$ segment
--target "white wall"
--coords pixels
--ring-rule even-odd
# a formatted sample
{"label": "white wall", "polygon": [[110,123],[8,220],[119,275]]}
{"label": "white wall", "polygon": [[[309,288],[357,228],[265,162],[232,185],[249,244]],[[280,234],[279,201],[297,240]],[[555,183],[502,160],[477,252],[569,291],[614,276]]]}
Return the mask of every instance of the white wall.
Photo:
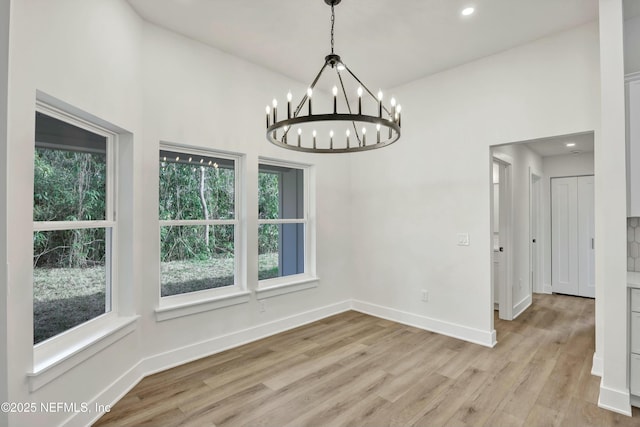
{"label": "white wall", "polygon": [[556,156],[544,157],[542,166],[543,178],[542,199],[543,227],[545,238],[543,245],[544,270],[543,283],[545,292],[551,292],[551,195],[550,190],[551,186],[550,179],[556,177],[562,177],[588,175],[594,175],[594,152],[585,152],[577,155],[569,154]]}
{"label": "white wall", "polygon": [[[6,339],[9,377],[7,400],[18,402],[84,402],[110,404],[145,374],[267,334],[349,307],[343,303],[350,295],[349,245],[350,211],[348,157],[296,155],[269,145],[264,136],[264,106],[274,95],[283,98],[288,89],[302,91],[303,85],[216,50],[144,23],[124,0],[35,0],[12,3],[9,112],[11,119],[3,180],[12,177],[7,199],[9,228],[6,241],[10,242],[11,281],[6,314],[10,336]],[[128,298],[127,313],[141,315],[135,331],[31,394],[25,374],[33,369],[32,320],[32,221],[31,214],[33,185],[34,115],[36,89],[133,133],[133,143],[126,148],[133,161],[127,176],[129,206],[121,206],[132,218],[129,238],[120,242],[127,253],[120,266],[128,271],[121,284]],[[158,216],[158,147],[161,140],[246,154],[246,197],[243,215],[247,225],[247,255],[248,285],[251,290],[257,285],[257,163],[259,155],[314,164],[317,181],[317,272],[321,282],[316,288],[266,299],[266,312],[260,314],[255,297],[248,303],[156,323],[154,310],[158,305],[159,269]],[[61,424],[75,413],[35,414],[10,414],[9,425],[51,426]],[[86,425],[98,414],[77,414],[68,425]]]}
{"label": "white wall", "polygon": [[594,172],[594,151],[577,154],[572,154],[544,157],[542,158],[543,166],[543,172],[547,180],[545,186],[550,187],[549,179],[553,177],[564,177],[569,176],[592,175]]}
{"label": "white wall", "polygon": [[493,148],[494,155],[507,155],[511,162],[512,235],[512,242],[511,255],[512,273],[508,283],[512,288],[512,312],[514,318],[523,312],[531,303],[532,290],[530,262],[529,234],[530,226],[530,171],[541,173],[542,167],[542,158],[527,147],[519,144],[513,144]]}
{"label": "white wall", "polygon": [[[8,69],[9,34],[10,14],[10,0],[0,0],[0,171],[6,171],[7,151],[7,135]],[[0,173],[0,343],[7,343],[7,263],[7,220],[6,215],[7,201],[6,197],[7,185],[7,177],[5,173]],[[0,355],[0,402],[8,402],[7,361],[7,353],[3,351]],[[8,414],[0,411],[0,425],[6,425],[8,421]]]}
{"label": "white wall", "polygon": [[624,68],[625,74],[640,72],[640,16],[638,16],[624,21],[624,62],[625,60]]}
{"label": "white wall", "polygon": [[[589,24],[416,81],[392,91],[403,106],[403,136],[401,142],[385,149],[352,157],[351,172],[355,281],[355,298],[371,305],[391,307],[396,317],[413,319],[445,329],[451,327],[460,333],[473,335],[474,330],[486,340],[493,330],[493,314],[491,296],[490,178],[491,174],[490,146],[597,129],[599,125],[599,79],[598,34],[596,24]],[[460,231],[470,233],[470,246],[457,246],[457,235]],[[430,301],[426,303],[420,301],[421,289],[429,289]]]}

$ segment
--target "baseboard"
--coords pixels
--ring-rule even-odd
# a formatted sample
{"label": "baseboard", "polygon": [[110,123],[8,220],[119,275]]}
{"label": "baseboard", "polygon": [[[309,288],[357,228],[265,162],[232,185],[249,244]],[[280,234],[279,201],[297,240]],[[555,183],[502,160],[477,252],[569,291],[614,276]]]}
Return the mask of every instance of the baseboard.
{"label": "baseboard", "polygon": [[[89,401],[89,407],[94,408],[96,403],[103,405],[108,402],[112,406],[146,376],[233,348],[254,341],[323,319],[330,316],[351,310],[351,301],[347,300],[338,303],[283,318],[242,330],[145,358],[104,389],[101,393]],[[65,427],[85,426],[90,425],[105,413],[85,413],[79,412],[65,421],[61,425]]]}
{"label": "baseboard", "polygon": [[87,412],[80,412],[76,413],[62,423],[61,426],[68,427],[82,427],[91,425],[97,421],[106,411],[100,411],[94,412],[93,408],[105,407],[105,402],[110,402],[106,405],[112,406],[128,393],[137,383],[141,381],[144,377],[140,370],[141,362],[139,362],[131,368],[113,382],[107,387],[99,395],[88,401],[88,406],[93,410]]}
{"label": "baseboard", "polygon": [[596,352],[594,352],[592,361],[592,365],[591,374],[595,376],[602,377],[603,369],[603,361]]}
{"label": "baseboard", "polygon": [[532,296],[533,295],[529,294],[522,300],[513,307],[513,319],[515,319],[521,314],[528,308],[531,306],[532,302]]}
{"label": "baseboard", "polygon": [[546,282],[543,286],[543,290],[542,293],[548,294],[552,294],[552,286],[550,284],[546,284]]}
{"label": "baseboard", "polygon": [[416,314],[402,311],[357,300],[353,300],[352,305],[353,310],[374,316],[426,330],[459,339],[488,347],[494,347],[497,343],[495,330],[491,331],[485,331],[439,320]]}
{"label": "baseboard", "polygon": [[491,331],[490,338],[491,345],[488,347],[494,348],[497,343],[497,333],[495,329],[494,329]]}
{"label": "baseboard", "polygon": [[632,416],[630,400],[630,395],[628,390],[617,390],[604,386],[601,381],[599,398],[598,402],[598,406],[605,409],[628,416]]}

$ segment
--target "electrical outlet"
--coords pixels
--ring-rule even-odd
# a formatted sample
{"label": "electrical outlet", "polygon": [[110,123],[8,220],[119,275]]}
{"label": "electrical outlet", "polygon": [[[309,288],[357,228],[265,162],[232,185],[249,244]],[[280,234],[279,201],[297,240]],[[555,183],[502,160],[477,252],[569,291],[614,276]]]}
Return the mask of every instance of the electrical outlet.
{"label": "electrical outlet", "polygon": [[458,233],[457,236],[457,242],[458,246],[469,246],[470,243],[469,238],[469,234],[467,233]]}
{"label": "electrical outlet", "polygon": [[421,300],[424,302],[428,302],[429,300],[429,292],[426,290],[422,290],[422,296]]}
{"label": "electrical outlet", "polygon": [[264,300],[260,300],[259,303],[259,312],[265,312],[266,310],[266,304]]}

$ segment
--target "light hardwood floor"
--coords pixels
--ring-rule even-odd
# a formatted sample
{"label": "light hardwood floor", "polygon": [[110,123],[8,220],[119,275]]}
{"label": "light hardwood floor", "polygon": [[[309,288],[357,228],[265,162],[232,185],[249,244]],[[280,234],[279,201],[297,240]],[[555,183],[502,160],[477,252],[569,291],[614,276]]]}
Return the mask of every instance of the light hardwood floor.
{"label": "light hardwood floor", "polygon": [[535,295],[533,306],[512,323],[495,319],[499,343],[491,349],[351,311],[150,376],[139,383],[97,422],[95,426],[366,426],[636,426],[640,426],[640,412],[635,407],[633,419],[597,408],[599,378],[590,375],[594,343],[594,300],[575,297]]}

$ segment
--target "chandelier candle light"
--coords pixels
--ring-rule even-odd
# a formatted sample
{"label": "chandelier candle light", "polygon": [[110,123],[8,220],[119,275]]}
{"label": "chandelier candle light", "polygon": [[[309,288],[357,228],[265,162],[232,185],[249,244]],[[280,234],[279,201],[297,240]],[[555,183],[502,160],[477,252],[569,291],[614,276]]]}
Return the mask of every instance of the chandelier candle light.
{"label": "chandelier candle light", "polygon": [[[266,106],[266,136],[270,142],[280,147],[298,151],[314,153],[345,153],[363,151],[384,147],[393,143],[400,138],[401,120],[401,105],[397,103],[395,98],[391,98],[389,110],[383,103],[384,97],[382,91],[378,91],[377,96],[345,65],[340,56],[334,53],[334,30],[335,18],[334,7],[342,0],[323,0],[327,5],[331,6],[331,53],[325,57],[324,64],[296,108],[292,111],[292,92],[287,92],[287,118],[278,121],[277,110],[277,100],[273,98],[272,107]],[[332,89],[333,112],[328,113],[313,114],[312,98],[316,85],[326,69],[330,69],[335,70],[337,82]],[[350,99],[343,76],[351,79],[359,86],[351,95],[357,95],[357,114],[352,111]],[[367,143],[366,133],[369,126],[376,131],[375,143]],[[297,128],[297,143],[288,143],[288,134],[294,127]],[[336,139],[334,145],[334,129],[345,129],[345,140]],[[344,99],[345,111],[340,109],[338,101]],[[363,110],[377,111],[373,115],[364,113]],[[308,114],[304,115],[302,111],[306,102]],[[353,130],[354,143],[349,140]],[[387,128],[388,132],[381,133],[381,128]],[[363,99],[365,92],[371,100]],[[302,128],[308,128],[312,131],[304,132]],[[316,130],[315,126],[321,127],[320,133]],[[323,138],[321,134],[328,136],[328,140]]]}

